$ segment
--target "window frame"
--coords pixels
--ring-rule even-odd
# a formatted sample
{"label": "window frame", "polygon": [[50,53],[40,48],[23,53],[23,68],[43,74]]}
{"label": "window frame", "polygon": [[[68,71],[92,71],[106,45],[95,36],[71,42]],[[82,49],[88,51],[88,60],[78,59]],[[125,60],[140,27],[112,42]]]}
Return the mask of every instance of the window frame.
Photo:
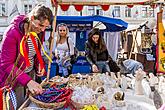
{"label": "window frame", "polygon": [[121,12],[120,14],[121,9],[120,6],[114,6],[114,11],[113,9],[115,17],[121,17]]}
{"label": "window frame", "polygon": [[[27,14],[32,11],[33,7],[34,7],[33,4],[28,3],[24,3],[23,6],[23,10],[24,14]],[[25,6],[27,6],[27,11],[26,13]],[[31,5],[31,10],[30,8]]]}
{"label": "window frame", "polygon": [[131,7],[130,9],[127,5],[125,8],[125,17],[130,17],[128,18],[132,17],[132,13],[130,12],[132,12]]}
{"label": "window frame", "polygon": [[[7,15],[7,4],[4,2],[0,2],[0,17],[6,17]],[[4,8],[4,14],[3,12],[3,8]],[[4,6],[4,7],[3,7],[3,6]]]}

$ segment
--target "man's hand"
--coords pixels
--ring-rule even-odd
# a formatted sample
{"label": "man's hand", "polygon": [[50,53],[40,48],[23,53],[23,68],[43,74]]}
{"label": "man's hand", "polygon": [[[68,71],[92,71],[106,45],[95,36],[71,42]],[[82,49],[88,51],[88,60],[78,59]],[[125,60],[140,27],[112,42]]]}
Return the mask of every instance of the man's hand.
{"label": "man's hand", "polygon": [[38,94],[42,94],[43,90],[42,92],[42,88],[41,85],[36,82],[32,80],[30,80],[27,85],[28,88],[31,93],[35,95]]}

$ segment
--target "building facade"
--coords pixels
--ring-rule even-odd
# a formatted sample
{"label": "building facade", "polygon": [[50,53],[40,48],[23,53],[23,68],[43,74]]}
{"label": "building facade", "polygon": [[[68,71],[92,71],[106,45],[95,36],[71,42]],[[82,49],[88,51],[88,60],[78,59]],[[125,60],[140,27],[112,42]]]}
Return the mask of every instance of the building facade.
{"label": "building facade", "polygon": [[[117,18],[119,18],[129,23],[130,24],[138,24],[143,22],[149,18],[156,18],[157,8],[153,8],[150,6],[142,6],[142,5],[130,7],[126,6],[122,5],[124,6],[110,6],[109,10],[105,11],[104,12],[100,6],[84,6],[82,11],[79,12],[74,9],[74,6],[70,6],[68,10],[69,11],[62,11],[60,7],[58,7],[58,15],[73,15],[78,16],[95,15],[99,15],[112,17]],[[34,6],[39,3],[42,3],[50,7],[51,7],[51,0],[0,0],[0,36],[1,38],[6,28],[9,24],[11,20],[15,15],[20,14],[26,14],[31,11]]]}
{"label": "building facade", "polygon": [[156,15],[158,11],[158,8],[157,7],[153,8],[151,6],[147,6],[139,5],[131,7],[131,8],[125,5],[120,6],[118,5],[113,6],[115,5],[111,6],[110,7],[107,11],[103,11],[101,7],[99,6],[84,6],[82,11],[80,12],[76,11],[74,8],[74,6],[70,6],[68,10],[69,11],[62,11],[59,7],[58,14],[60,13],[60,15],[77,15],[81,16],[92,15],[99,15],[106,16],[114,18],[118,18],[123,20],[129,23],[134,24],[138,24],[143,22],[149,18],[155,18],[156,20]]}
{"label": "building facade", "polygon": [[6,28],[9,24],[12,18],[17,15],[20,14],[25,14],[31,11],[34,6],[39,3],[43,3],[49,6],[50,5],[49,2],[45,2],[48,0],[0,0],[0,39],[1,41],[4,32]]}

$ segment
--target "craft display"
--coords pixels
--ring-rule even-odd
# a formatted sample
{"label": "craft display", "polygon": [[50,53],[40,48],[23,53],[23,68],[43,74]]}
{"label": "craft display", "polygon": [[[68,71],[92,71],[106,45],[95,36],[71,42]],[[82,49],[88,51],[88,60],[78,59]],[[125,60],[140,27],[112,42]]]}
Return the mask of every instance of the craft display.
{"label": "craft display", "polygon": [[142,109],[143,108],[139,105],[133,104],[128,104],[127,109],[128,110],[146,110],[144,109],[146,108]]}
{"label": "craft display", "polygon": [[74,74],[73,74],[69,76],[68,82],[68,86],[72,88],[75,88],[73,87],[77,86],[85,85],[85,83],[88,77],[88,75]]}
{"label": "craft display", "polygon": [[132,88],[131,82],[133,79],[134,78],[126,77],[127,83],[127,88]]}
{"label": "craft display", "polygon": [[93,105],[96,99],[95,98],[95,91],[94,91],[90,88],[85,87],[87,86],[84,86],[80,87],[75,87],[71,98],[72,102],[72,103],[74,106],[75,107],[78,109],[82,109],[85,105]]}
{"label": "craft display", "polygon": [[103,86],[104,84],[102,80],[100,80],[98,76],[92,76],[94,77],[90,76],[92,77],[88,77],[87,82],[88,80],[88,84],[87,87],[91,88],[95,91],[97,87]]}
{"label": "craft display", "polygon": [[141,70],[137,71],[134,73],[136,74],[135,81],[135,86],[134,84],[135,89],[134,87],[135,91],[134,89],[136,95],[143,95],[144,93],[142,84],[142,80],[144,77],[144,72]]}
{"label": "craft display", "polygon": [[158,78],[156,76],[155,77],[153,73],[149,73],[149,80],[150,86],[156,86],[154,85],[158,84]]}
{"label": "craft display", "polygon": [[91,88],[95,91],[97,87],[102,86],[104,84],[103,81],[98,78],[98,76],[94,75],[90,74],[92,75],[84,75],[78,74],[76,75],[71,75],[69,76],[68,85],[69,87],[74,88],[78,86],[80,86],[80,87],[85,85],[86,87]]}
{"label": "craft display", "polygon": [[67,83],[60,84],[58,83],[54,83],[57,81],[54,81],[51,79],[52,82],[48,82],[44,84],[43,83],[43,88],[44,90],[42,94],[33,96],[31,93],[29,96],[30,100],[34,103],[40,107],[45,108],[56,109],[64,107],[65,104],[69,103],[70,98],[73,91],[69,88],[65,87],[67,86]]}
{"label": "craft display", "polygon": [[160,76],[159,78],[158,89],[159,92],[165,94],[165,80],[164,76]]}
{"label": "craft display", "polygon": [[[109,109],[107,110],[111,109],[112,103],[112,102],[113,101],[109,100],[108,95],[107,93],[103,94],[101,92],[101,94],[97,94],[97,98],[95,104],[96,102],[96,104],[100,109],[103,105],[105,107],[103,108]],[[102,88],[101,86],[100,90]],[[97,92],[99,93],[99,91]],[[99,90],[99,89],[98,88],[98,90]]]}
{"label": "craft display", "polygon": [[122,75],[121,80],[121,89],[122,91],[126,91],[128,86],[127,79],[124,75]]}
{"label": "craft display", "polygon": [[117,107],[121,107],[126,105],[124,99],[125,95],[124,92],[116,92],[113,97],[112,103]]}
{"label": "craft display", "polygon": [[101,94],[105,94],[105,90],[103,86],[99,87],[96,88],[96,93]]}
{"label": "craft display", "polygon": [[152,33],[143,33],[141,39],[142,37],[141,42],[141,49],[143,53],[147,53],[151,52],[151,48],[152,44],[151,37]]}
{"label": "craft display", "polygon": [[[76,110],[107,110],[112,110],[127,108],[125,109],[131,110],[130,107],[131,107],[136,109],[138,105],[134,106],[129,104],[133,104],[131,103],[127,103],[126,105],[125,97],[125,93],[123,92],[127,91],[128,83],[129,82],[130,83],[132,79],[128,79],[128,77],[122,76],[121,77],[120,81],[121,85],[121,89],[117,86],[116,85],[117,81],[113,79],[107,74],[101,74],[97,73],[99,74],[89,74],[85,75],[77,74],[73,74],[66,78],[58,76],[53,77],[51,80],[43,85],[44,90],[43,94],[34,96],[29,96],[32,101],[33,102],[37,105],[42,108],[50,108],[57,109],[63,107],[71,107],[75,109]],[[145,89],[142,84],[142,80],[145,84],[144,79],[144,72],[140,70],[136,72],[136,75],[134,81],[135,81],[133,89],[134,89],[134,94],[138,94],[139,95],[141,93],[147,95],[145,94],[149,92],[144,90]]]}
{"label": "craft display", "polygon": [[104,84],[105,85],[110,86],[108,87],[116,88],[117,87],[117,83],[115,79],[111,78],[108,74],[97,74],[96,77],[100,79]]}
{"label": "craft display", "polygon": [[149,83],[146,79],[145,77],[142,81],[142,85],[144,94],[145,96],[150,97],[151,95],[151,89]]}
{"label": "craft display", "polygon": [[[60,76],[55,76],[55,77],[53,77],[48,81],[51,82],[52,84],[60,85],[60,84],[65,84],[68,83],[68,78],[60,77]],[[53,83],[52,82],[53,82]]]}

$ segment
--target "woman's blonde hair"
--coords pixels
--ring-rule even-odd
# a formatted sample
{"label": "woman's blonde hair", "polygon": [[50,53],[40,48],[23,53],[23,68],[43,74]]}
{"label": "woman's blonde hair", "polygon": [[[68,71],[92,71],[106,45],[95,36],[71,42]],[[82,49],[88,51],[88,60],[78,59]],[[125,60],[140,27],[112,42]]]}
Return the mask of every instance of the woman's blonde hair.
{"label": "woman's blonde hair", "polygon": [[68,36],[69,32],[69,29],[67,25],[68,24],[62,23],[61,23],[57,25],[56,31],[56,35],[57,39],[56,43],[59,43],[60,42],[60,38],[61,38],[59,34],[59,27],[63,27],[62,26],[66,27],[66,32],[67,34],[66,35],[68,38],[69,34]]}

